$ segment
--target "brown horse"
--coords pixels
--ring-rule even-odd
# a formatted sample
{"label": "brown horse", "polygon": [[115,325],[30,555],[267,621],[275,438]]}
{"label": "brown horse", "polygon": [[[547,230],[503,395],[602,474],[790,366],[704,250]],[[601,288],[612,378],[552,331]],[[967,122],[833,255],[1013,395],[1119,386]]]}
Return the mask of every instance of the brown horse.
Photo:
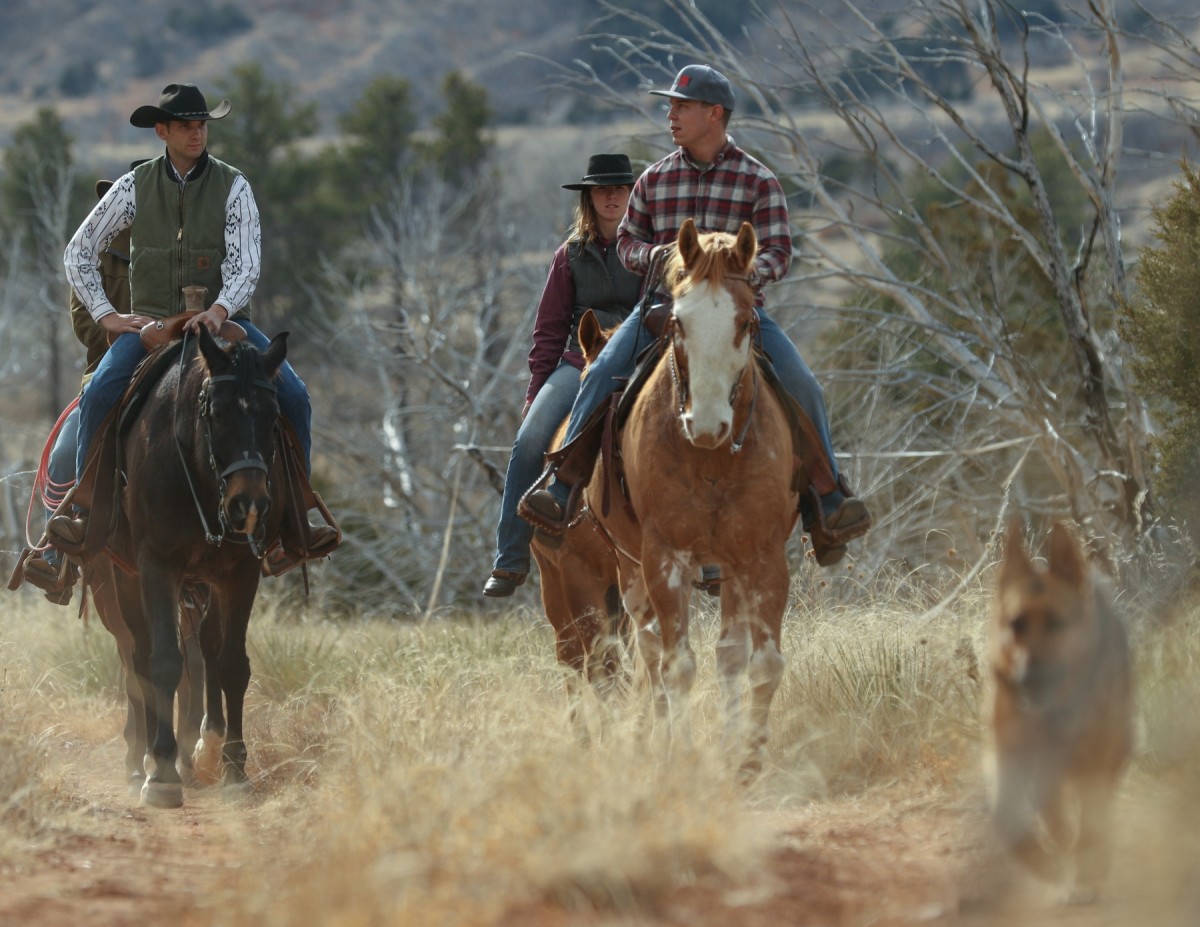
{"label": "brown horse", "polygon": [[[536,531],[530,547],[539,569],[543,609],[555,633],[557,659],[562,666],[574,671],[566,676],[569,695],[578,692],[578,682],[589,680],[600,694],[608,694],[621,674],[619,641],[626,616],[621,605],[616,554],[593,518],[583,516],[568,527],[561,538],[553,538]],[[606,339],[594,314],[589,310],[582,316],[579,327],[580,344],[586,361],[590,363],[603,347]],[[551,450],[560,447],[566,426],[565,419],[551,445]]]}
{"label": "brown horse", "polygon": [[[741,766],[746,776],[761,770],[771,702],[784,671],[780,632],[790,586],[785,544],[796,523],[798,495],[807,476],[795,453],[788,419],[772,388],[764,380],[754,349],[757,321],[754,292],[746,280],[758,250],[754,229],[745,222],[736,237],[723,233],[699,234],[691,219],[684,222],[665,274],[675,298],[662,354],[633,404],[620,435],[620,468],[601,460],[584,492],[585,505],[617,550],[624,604],[640,627],[639,648],[665,708],[690,691],[697,669],[688,631],[691,592],[706,568],[719,570],[721,617],[717,662],[725,702],[726,736],[729,747],[749,752]],[[747,675],[751,692],[748,726],[742,717],[742,690]],[[612,502],[605,515],[601,494],[618,501],[624,486],[630,506]]]}
{"label": "brown horse", "polygon": [[[244,341],[223,350],[202,327],[197,342],[185,342],[181,359],[152,388],[142,408],[120,436],[120,454],[125,481],[115,533],[103,557],[117,565],[109,572],[119,614],[118,645],[130,647],[132,670],[128,684],[131,711],[144,712],[144,725],[127,725],[130,754],[136,754],[138,731],[146,747],[141,803],[158,807],[179,807],[183,799],[173,710],[184,663],[177,623],[182,589],[200,584],[208,588],[208,602],[197,634],[204,661],[205,712],[201,731],[181,731],[187,742],[197,740],[197,768],[215,768],[218,749],[227,785],[249,788],[242,728],[244,697],[250,676],[246,632],[261,573],[262,552],[278,537],[287,489],[283,462],[275,455],[278,407],[273,379],[286,355],[286,335],[277,335],[263,353]],[[94,583],[103,567],[88,565]]]}

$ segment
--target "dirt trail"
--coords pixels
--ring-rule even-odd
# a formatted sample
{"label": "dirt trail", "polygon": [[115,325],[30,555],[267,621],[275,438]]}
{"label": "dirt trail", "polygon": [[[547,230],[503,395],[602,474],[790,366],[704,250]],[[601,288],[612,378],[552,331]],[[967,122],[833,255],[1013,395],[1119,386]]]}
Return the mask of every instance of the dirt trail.
{"label": "dirt trail", "polygon": [[[961,805],[922,803],[901,795],[854,801],[815,803],[804,810],[762,820],[781,835],[780,848],[754,886],[733,886],[698,875],[693,884],[667,892],[653,911],[633,920],[606,913],[580,915],[549,904],[511,910],[503,923],[517,927],[587,927],[620,923],[698,927],[777,927],[781,925],[893,925],[946,924],[991,927],[1002,924],[1113,925],[1146,922],[1132,874],[1115,880],[1113,901],[1090,908],[1062,909],[1019,879],[997,880],[997,866],[978,827],[978,810]],[[63,793],[78,804],[83,820],[76,834],[40,853],[22,872],[0,879],[0,925],[31,927],[142,927],[146,922],[196,927],[220,922],[218,909],[232,874],[252,851],[259,860],[271,858],[270,835],[281,832],[263,795],[231,806],[217,791],[187,791],[185,807],[178,811],[141,810],[116,779],[124,749],[116,739],[98,744],[60,742]],[[244,837],[248,831],[257,835],[249,851]]]}

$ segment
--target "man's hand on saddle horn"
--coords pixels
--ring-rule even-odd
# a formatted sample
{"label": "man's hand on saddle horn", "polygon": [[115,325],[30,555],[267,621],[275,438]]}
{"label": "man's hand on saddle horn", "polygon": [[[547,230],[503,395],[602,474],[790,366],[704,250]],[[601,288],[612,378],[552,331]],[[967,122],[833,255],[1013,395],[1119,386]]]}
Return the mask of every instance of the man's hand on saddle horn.
{"label": "man's hand on saddle horn", "polygon": [[203,325],[213,337],[218,335],[222,325],[230,315],[228,311],[221,303],[216,303],[193,317],[184,325],[184,331],[198,332],[198,326]]}
{"label": "man's hand on saddle horn", "polygon": [[124,314],[114,311],[99,318],[98,322],[109,334],[115,336],[126,333],[138,333],[144,325],[152,321],[149,317],[136,314]]}

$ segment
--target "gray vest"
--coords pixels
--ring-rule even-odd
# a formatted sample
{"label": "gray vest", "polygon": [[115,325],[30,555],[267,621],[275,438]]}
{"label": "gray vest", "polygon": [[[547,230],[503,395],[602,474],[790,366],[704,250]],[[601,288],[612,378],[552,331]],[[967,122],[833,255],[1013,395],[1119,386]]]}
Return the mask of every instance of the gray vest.
{"label": "gray vest", "polygon": [[568,243],[568,260],[575,287],[575,304],[572,315],[568,350],[582,352],[578,340],[578,323],[588,307],[593,310],[602,328],[609,328],[619,324],[628,316],[636,304],[640,295],[643,278],[627,270],[618,258],[615,244],[610,246],[605,257],[594,242],[583,247],[577,240]]}
{"label": "gray vest", "polygon": [[[184,311],[183,287],[193,285],[207,286],[206,308],[216,300],[222,287],[221,264],[225,257],[225,211],[230,189],[239,171],[210,156],[201,172],[180,186],[168,173],[166,155],[162,155],[135,168],[136,215],[132,228],[130,251],[130,286],[133,312],[160,319]],[[236,316],[249,317],[248,305]]]}

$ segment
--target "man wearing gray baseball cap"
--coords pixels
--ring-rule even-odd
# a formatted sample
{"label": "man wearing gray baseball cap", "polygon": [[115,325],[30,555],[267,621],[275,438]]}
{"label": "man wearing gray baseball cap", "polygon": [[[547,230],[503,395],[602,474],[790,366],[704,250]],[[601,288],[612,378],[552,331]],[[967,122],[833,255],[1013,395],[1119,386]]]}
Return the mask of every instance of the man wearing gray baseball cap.
{"label": "man wearing gray baseball cap", "polygon": [[[668,125],[676,150],[647,168],[636,182],[616,238],[619,257],[629,270],[645,276],[655,250],[673,244],[685,219],[692,217],[700,231],[736,233],[744,220],[753,224],[760,248],[748,280],[757,292],[761,347],[770,358],[785,389],[814,425],[828,461],[816,461],[810,469],[816,493],[801,500],[801,512],[819,564],[829,567],[843,559],[846,543],[868,532],[871,516],[839,473],[832,447],[822,388],[787,335],[765,312],[762,287],[782,279],[790,268],[792,241],[786,198],[779,180],[766,166],[737,146],[726,130],[736,103],[731,83],[722,73],[706,65],[694,64],[680,69],[670,89],[649,91],[669,99]],[[640,313],[633,313],[617,329],[590,368],[572,409],[561,458],[553,466],[554,482],[525,496],[521,514],[545,531],[559,534],[572,513],[566,512],[570,486],[589,477],[599,441],[598,429],[586,428],[596,411],[632,372],[634,360],[654,338],[642,323]],[[568,452],[572,441],[579,452]]]}

